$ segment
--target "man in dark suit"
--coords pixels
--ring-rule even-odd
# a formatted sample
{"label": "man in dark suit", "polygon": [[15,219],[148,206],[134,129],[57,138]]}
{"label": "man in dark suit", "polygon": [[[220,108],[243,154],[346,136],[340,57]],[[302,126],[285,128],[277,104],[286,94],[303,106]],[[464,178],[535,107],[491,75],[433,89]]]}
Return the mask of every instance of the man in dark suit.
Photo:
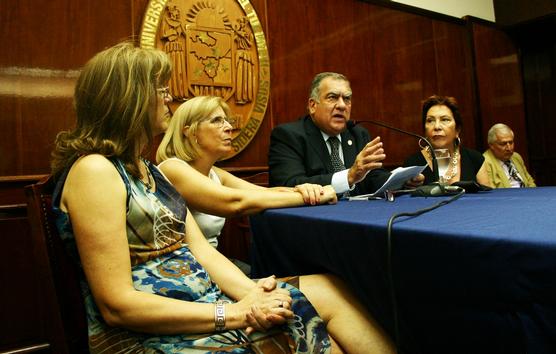
{"label": "man in dark suit", "polygon": [[[390,174],[382,168],[382,162],[386,156],[379,136],[371,141],[369,134],[363,127],[355,126],[348,129],[347,122],[350,118],[352,93],[349,82],[343,74],[325,72],[315,76],[312,83],[308,106],[309,114],[299,120],[275,127],[271,134],[269,157],[270,182],[271,186],[293,186],[304,183],[312,183],[324,185],[331,184],[339,195],[349,191],[351,195],[372,193],[382,185]],[[339,142],[333,140],[338,137]]]}

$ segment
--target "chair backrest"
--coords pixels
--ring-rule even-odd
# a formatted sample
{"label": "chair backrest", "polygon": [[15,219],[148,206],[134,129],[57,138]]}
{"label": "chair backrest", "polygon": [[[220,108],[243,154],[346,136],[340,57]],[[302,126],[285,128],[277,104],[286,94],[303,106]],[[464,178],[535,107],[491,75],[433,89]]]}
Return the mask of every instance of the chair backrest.
{"label": "chair backrest", "polygon": [[264,171],[249,176],[241,177],[245,180],[249,182],[260,186],[267,187],[268,187],[269,183],[269,173],[268,171]]}
{"label": "chair backrest", "polygon": [[[218,249],[227,257],[237,259],[249,263],[250,259],[251,232],[250,229],[249,220],[247,216],[240,216],[236,217],[231,217],[227,218],[226,223],[219,239]],[[268,171],[264,171],[248,176],[241,176],[241,178],[251,183],[264,187],[268,187],[269,174]]]}
{"label": "chair backrest", "polygon": [[77,265],[65,249],[54,222],[52,208],[52,192],[54,187],[52,178],[48,177],[35,184],[25,187],[28,209],[28,215],[34,247],[34,254],[41,268],[37,270],[41,275],[43,294],[45,305],[45,314],[48,322],[46,331],[53,353],[88,353],[88,341],[86,315],[79,283],[79,270]]}

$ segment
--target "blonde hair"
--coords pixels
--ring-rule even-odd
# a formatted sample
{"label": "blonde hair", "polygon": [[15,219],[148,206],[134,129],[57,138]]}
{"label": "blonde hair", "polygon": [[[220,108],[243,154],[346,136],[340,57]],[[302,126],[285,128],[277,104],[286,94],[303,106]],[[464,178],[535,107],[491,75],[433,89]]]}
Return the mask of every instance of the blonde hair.
{"label": "blonde hair", "polygon": [[151,127],[156,118],[157,104],[157,89],[168,81],[171,75],[171,64],[167,54],[160,50],[138,48],[130,41],[125,41],[102,51],[87,62],[77,80],[74,95],[74,106],[77,116],[77,122],[74,130],[61,132],[57,135],[51,161],[52,174],[56,175],[69,166],[80,156],[95,153],[101,154],[107,157],[116,157],[121,160],[130,174],[140,178],[137,158],[141,153],[140,149],[145,138],[150,145],[153,139]]}
{"label": "blonde hair", "polygon": [[[229,107],[222,98],[210,96],[197,96],[180,105],[175,111],[163,138],[157,150],[156,159],[158,163],[170,158],[175,157],[188,162],[198,159],[201,149],[194,137],[199,123],[206,118],[218,108],[222,108],[228,118],[231,112]],[[189,138],[184,135],[183,130],[188,125],[188,134]]]}

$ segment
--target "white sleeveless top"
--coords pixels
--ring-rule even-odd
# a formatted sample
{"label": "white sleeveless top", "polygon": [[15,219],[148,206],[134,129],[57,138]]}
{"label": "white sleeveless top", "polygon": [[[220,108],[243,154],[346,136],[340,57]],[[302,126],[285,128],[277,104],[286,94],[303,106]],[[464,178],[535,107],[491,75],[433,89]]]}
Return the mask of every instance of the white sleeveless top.
{"label": "white sleeveless top", "polygon": [[[192,209],[189,203],[188,204],[191,213],[202,232],[212,246],[217,247],[218,245],[218,237],[220,234],[225,222],[225,218],[213,215],[200,212]],[[215,183],[222,185],[221,181],[215,171],[211,169],[208,177]],[[159,164],[160,167],[165,161],[174,160],[180,161],[182,163],[189,165],[188,163],[180,159],[174,157],[164,161]]]}

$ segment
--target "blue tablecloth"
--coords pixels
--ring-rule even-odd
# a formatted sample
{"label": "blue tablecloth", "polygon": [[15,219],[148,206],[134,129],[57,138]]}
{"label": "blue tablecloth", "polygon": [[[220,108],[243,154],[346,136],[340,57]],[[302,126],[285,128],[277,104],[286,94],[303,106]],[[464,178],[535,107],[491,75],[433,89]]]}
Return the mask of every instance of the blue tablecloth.
{"label": "blue tablecloth", "polygon": [[[417,217],[403,217],[394,223],[392,237],[393,275],[399,314],[401,348],[408,353],[556,353],[556,186],[527,189],[502,189],[466,195],[451,203]],[[445,198],[418,198],[404,195],[391,202],[382,200],[364,201],[341,201],[335,205],[268,210],[250,218],[253,235],[252,254],[252,275],[258,277],[274,274],[278,276],[327,272],[335,273],[345,280],[384,327],[393,335],[393,320],[386,268],[386,233],[388,219],[394,214],[428,207]]]}

